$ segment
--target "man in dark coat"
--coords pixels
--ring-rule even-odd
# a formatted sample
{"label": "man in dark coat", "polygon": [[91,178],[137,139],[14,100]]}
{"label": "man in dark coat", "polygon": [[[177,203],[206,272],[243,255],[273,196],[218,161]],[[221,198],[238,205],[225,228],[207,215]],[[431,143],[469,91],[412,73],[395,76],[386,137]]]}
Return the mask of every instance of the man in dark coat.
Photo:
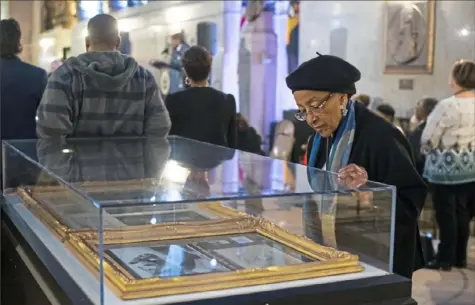
{"label": "man in dark coat", "polygon": [[[45,71],[24,62],[17,57],[22,52],[20,26],[16,20],[12,19],[0,20],[0,99],[1,127],[0,132],[1,140],[22,139],[35,138],[35,119],[36,111],[46,85],[47,77]],[[2,278],[9,279],[2,282],[2,301],[8,304],[27,304],[27,291],[31,291],[24,286],[19,275],[19,269],[11,259],[11,253],[15,252],[8,238],[2,238],[2,251],[1,255],[2,273]],[[19,169],[18,164],[26,165],[26,161],[12,157],[5,157],[8,161],[5,168],[6,178],[5,186],[13,186],[20,181],[24,183],[33,182],[36,176],[25,172],[25,168]],[[0,184],[3,188],[3,177],[0,176]]]}
{"label": "man in dark coat", "polygon": [[433,110],[437,104],[438,100],[434,98],[424,98],[418,102],[415,113],[416,118],[420,123],[408,137],[408,141],[410,142],[413,152],[415,159],[416,168],[421,176],[423,173],[425,162],[425,156],[421,152],[421,136],[426,124],[426,120],[429,115]]}
{"label": "man in dark coat", "polygon": [[36,138],[36,123],[35,121],[36,111],[46,86],[47,78],[46,72],[42,69],[31,65],[22,61],[18,56],[22,51],[22,47],[20,42],[21,36],[20,26],[15,19],[0,20],[0,46],[1,50],[0,69],[1,73],[0,90],[1,114],[1,136],[2,140],[15,139],[27,139]]}
{"label": "man in dark coat", "polygon": [[[309,167],[321,168],[338,173],[339,182],[349,188],[358,188],[370,180],[397,187],[395,207],[395,226],[393,272],[411,279],[413,271],[423,267],[423,261],[418,228],[418,217],[423,206],[427,186],[415,169],[410,145],[402,133],[389,123],[369,110],[362,104],[351,101],[350,97],[356,93],[355,84],[360,78],[360,70],[337,56],[320,55],[304,63],[286,78],[287,85],[292,91],[299,111],[296,115],[297,119],[304,121],[316,131],[309,141],[306,160]],[[316,171],[309,170],[309,179],[312,180],[312,174]],[[391,199],[387,198],[387,205],[391,205]],[[377,205],[383,207],[385,202]]]}
{"label": "man in dark coat", "polygon": [[[22,52],[21,37],[21,30],[17,21],[13,19],[0,20],[0,99],[1,127],[0,132],[1,140],[26,139],[32,139],[36,138],[36,124],[35,120],[36,116],[36,111],[41,99],[46,86],[47,76],[44,70],[24,62],[17,56]],[[18,166],[25,166],[25,161],[19,158],[8,155],[4,157],[7,161],[5,165],[5,172],[6,186],[16,185],[20,182],[24,183],[33,182],[36,176],[28,172],[25,168],[17,169]]]}

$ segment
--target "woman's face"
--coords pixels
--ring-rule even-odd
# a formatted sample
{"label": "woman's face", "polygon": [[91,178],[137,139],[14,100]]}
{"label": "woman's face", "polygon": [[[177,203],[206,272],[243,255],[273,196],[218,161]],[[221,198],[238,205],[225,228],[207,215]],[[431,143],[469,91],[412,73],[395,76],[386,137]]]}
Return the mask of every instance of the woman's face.
{"label": "woman's face", "polygon": [[323,137],[330,137],[337,129],[342,117],[341,106],[346,107],[347,99],[346,94],[334,93],[319,91],[303,90],[294,92],[294,98],[300,112],[305,115],[307,124],[311,127]]}

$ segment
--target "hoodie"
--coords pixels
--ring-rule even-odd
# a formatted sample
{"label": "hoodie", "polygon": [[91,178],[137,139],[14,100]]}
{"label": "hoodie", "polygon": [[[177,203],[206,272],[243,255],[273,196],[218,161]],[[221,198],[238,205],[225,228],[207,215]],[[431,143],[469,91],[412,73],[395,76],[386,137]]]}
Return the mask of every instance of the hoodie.
{"label": "hoodie", "polygon": [[64,64],[51,74],[37,112],[37,134],[39,138],[138,136],[167,136],[171,125],[169,116],[163,101],[160,96],[154,77],[150,72],[139,65],[133,58],[117,52],[88,52],[75,57],[68,58]]}

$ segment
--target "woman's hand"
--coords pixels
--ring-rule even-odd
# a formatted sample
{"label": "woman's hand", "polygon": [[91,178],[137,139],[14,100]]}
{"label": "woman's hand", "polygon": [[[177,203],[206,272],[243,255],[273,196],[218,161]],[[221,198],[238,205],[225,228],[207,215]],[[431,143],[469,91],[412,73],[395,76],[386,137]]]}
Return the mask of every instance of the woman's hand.
{"label": "woman's hand", "polygon": [[343,168],[338,171],[338,175],[339,183],[347,187],[347,188],[354,189],[358,188],[363,185],[368,181],[368,175],[365,169],[354,164],[350,164]]}

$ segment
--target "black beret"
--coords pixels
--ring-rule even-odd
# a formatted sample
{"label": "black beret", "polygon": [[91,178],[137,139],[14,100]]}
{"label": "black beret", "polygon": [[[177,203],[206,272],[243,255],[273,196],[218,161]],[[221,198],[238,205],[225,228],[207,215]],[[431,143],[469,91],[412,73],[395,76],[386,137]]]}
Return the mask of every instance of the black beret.
{"label": "black beret", "polygon": [[288,87],[293,92],[301,90],[328,91],[328,92],[345,93],[352,94],[356,93],[355,87],[355,83],[360,80],[361,76],[360,71],[356,67],[344,60],[338,57],[330,55],[321,55],[317,52],[318,56],[301,64],[296,70],[287,76],[286,81]]}

